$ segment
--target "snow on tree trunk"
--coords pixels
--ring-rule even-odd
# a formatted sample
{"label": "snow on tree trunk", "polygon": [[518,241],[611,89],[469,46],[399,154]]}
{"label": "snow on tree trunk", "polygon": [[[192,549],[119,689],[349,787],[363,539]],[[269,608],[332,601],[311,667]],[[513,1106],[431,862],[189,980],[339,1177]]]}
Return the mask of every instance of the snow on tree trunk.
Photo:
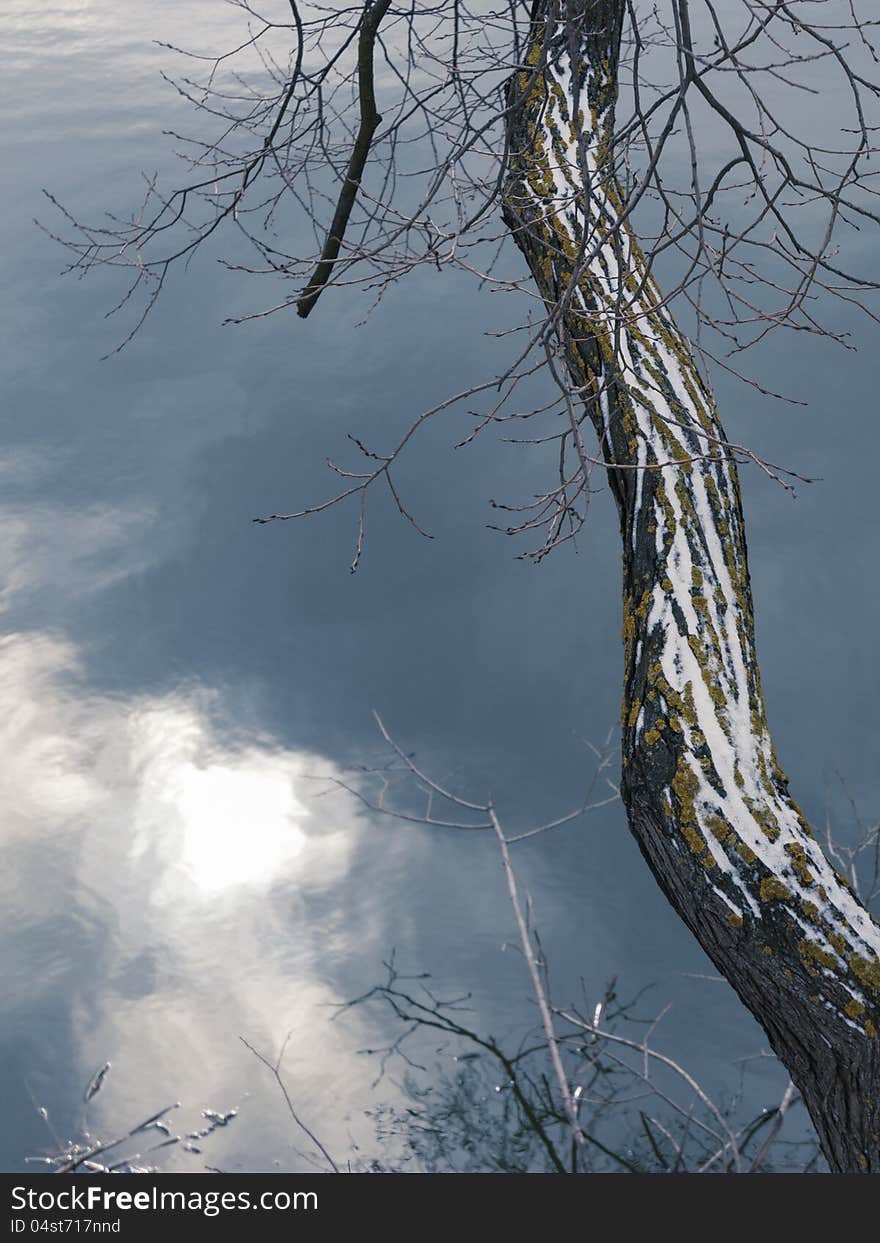
{"label": "snow on tree trunk", "polygon": [[623,794],[632,831],[667,897],[760,1023],[802,1092],[833,1170],[880,1171],[880,929],[823,855],[779,765],[767,725],[757,662],[742,507],[735,463],[724,447],[725,434],[688,342],[680,333],[621,210],[622,192],[615,173],[613,137],[618,55],[625,0],[536,0],[525,62],[509,83],[511,157],[504,192],[504,217],[530,267],[548,311],[548,329],[564,356],[571,388],[597,429],[620,517],[624,556]]}

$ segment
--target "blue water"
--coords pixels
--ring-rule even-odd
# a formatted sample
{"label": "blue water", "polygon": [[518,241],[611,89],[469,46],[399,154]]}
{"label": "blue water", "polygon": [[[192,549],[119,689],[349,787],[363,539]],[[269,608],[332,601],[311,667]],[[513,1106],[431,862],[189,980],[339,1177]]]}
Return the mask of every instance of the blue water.
{"label": "blue water", "polygon": [[[204,1108],[241,1111],[197,1153],[171,1152],[167,1168],[302,1169],[295,1133],[271,1077],[238,1037],[273,1056],[291,1032],[284,1065],[296,1105],[337,1155],[373,1144],[366,1110],[399,1094],[360,1050],[388,1042],[386,1020],[358,1010],[334,1019],[334,1006],[377,983],[392,948],[405,969],[430,972],[446,992],[472,992],[475,1025],[500,1035],[536,1017],[492,840],[400,824],[370,813],[334,784],[352,764],[385,762],[371,708],[430,772],[477,800],[491,791],[508,823],[521,829],[576,805],[592,768],[582,737],[598,743],[615,727],[620,689],[618,536],[608,494],[598,493],[583,540],[534,569],[487,525],[487,498],[516,499],[536,489],[533,460],[489,439],[453,453],[465,416],[431,427],[401,472],[401,486],[436,539],[423,542],[382,499],[371,511],[363,566],[350,575],[356,516],[341,508],[304,524],[252,525],[253,515],[311,504],[327,495],[326,456],[345,456],[348,431],[383,445],[422,409],[493,370],[498,304],[462,277],[423,273],[392,291],[362,327],[365,304],[330,297],[305,325],[288,314],[231,329],[223,315],[254,304],[254,288],[207,255],[178,277],[133,344],[105,362],[121,327],[102,318],[113,298],[109,281],[61,279],[64,254],[32,221],[57,225],[42,186],[84,217],[132,203],[140,170],[171,167],[165,130],[183,125],[187,109],[158,76],[174,62],[151,39],[219,48],[236,14],[225,6],[175,0],[125,8],[98,0],[36,6],[9,0],[3,85],[6,267],[3,289],[2,605],[3,867],[2,1169],[11,1170],[78,1130],[124,1129],[173,1101],[190,1127]],[[873,332],[853,319],[858,355],[795,340],[759,359],[764,382],[809,399],[808,408],[768,406],[752,390],[718,382],[730,435],[822,482],[791,498],[754,472],[743,472],[764,685],[780,756],[809,815],[846,832],[851,821],[838,772],[867,820],[878,815],[875,630],[878,606]],[[519,849],[520,878],[530,891],[560,1003],[617,975],[625,993],[653,983],[646,1009],[674,1002],[657,1040],[718,1092],[737,1085],[737,1060],[765,1048],[761,1032],[713,971],[654,887],[616,805]],[[750,1063],[745,1092],[755,1107],[773,1103],[785,1080],[770,1058]],[[83,1087],[105,1061],[113,1066],[84,1118]]]}

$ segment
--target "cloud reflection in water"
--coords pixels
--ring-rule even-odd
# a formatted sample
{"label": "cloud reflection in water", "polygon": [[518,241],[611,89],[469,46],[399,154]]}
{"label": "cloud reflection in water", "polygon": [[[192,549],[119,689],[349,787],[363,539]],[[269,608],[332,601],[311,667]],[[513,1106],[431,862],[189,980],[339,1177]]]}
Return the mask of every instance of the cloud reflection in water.
{"label": "cloud reflection in water", "polygon": [[[50,1073],[84,1084],[97,1062],[112,1060],[115,1070],[90,1108],[91,1125],[130,1125],[172,1100],[225,1109],[251,1094],[260,1098],[228,1130],[211,1137],[211,1160],[247,1152],[249,1168],[272,1168],[273,1158],[287,1165],[291,1130],[266,1074],[237,1039],[240,1034],[271,1054],[291,1028],[295,1030],[287,1065],[306,1110],[332,1098],[355,1105],[373,1069],[354,1055],[369,1039],[359,1019],[327,1029],[333,1005],[341,1000],[329,982],[328,960],[369,942],[369,928],[351,932],[333,911],[333,887],[344,880],[366,822],[347,795],[309,805],[323,786],[308,775],[335,771],[326,761],[261,740],[240,742],[218,693],[193,685],[165,695],[122,697],[91,695],[82,683],[75,648],[59,636],[34,632],[8,635],[0,643],[0,695],[12,707],[0,724],[4,763],[0,778],[7,869],[0,883],[0,902],[9,921],[30,931],[13,959],[16,998],[31,1012],[63,993],[72,1027],[72,1045]],[[326,1142],[348,1146],[348,1129],[341,1116],[320,1119]],[[33,933],[42,922],[46,937]]]}

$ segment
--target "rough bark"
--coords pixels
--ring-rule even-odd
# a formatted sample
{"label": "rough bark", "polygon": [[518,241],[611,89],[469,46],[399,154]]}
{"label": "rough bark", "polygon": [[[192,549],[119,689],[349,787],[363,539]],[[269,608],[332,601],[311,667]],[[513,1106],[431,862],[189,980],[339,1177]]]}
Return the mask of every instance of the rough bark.
{"label": "rough bark", "polygon": [[510,160],[504,191],[505,219],[532,271],[566,361],[568,375],[598,434],[619,513],[622,539],[625,667],[622,713],[623,796],[632,832],[665,895],[761,1025],[804,1098],[833,1171],[880,1171],[880,929],[823,855],[780,769],[766,721],[757,660],[742,506],[735,462],[721,449],[726,436],[690,349],[663,300],[628,224],[614,228],[621,200],[613,141],[618,55],[625,0],[535,0],[525,63],[510,81]]}

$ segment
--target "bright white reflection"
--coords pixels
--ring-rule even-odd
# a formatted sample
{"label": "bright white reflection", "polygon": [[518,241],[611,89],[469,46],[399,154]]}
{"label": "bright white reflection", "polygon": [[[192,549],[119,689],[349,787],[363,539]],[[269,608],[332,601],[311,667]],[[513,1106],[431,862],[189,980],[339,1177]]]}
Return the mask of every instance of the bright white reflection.
{"label": "bright white reflection", "polygon": [[[227,696],[192,685],[164,695],[114,696],[89,692],[74,645],[55,635],[33,632],[0,637],[0,807],[0,849],[0,923],[27,931],[4,962],[0,943],[0,976],[13,982],[16,1003],[39,1014],[62,1001],[71,1026],[63,1063],[41,1064],[38,1051],[25,1059],[49,1102],[89,1079],[96,1066],[111,1060],[114,1068],[89,1115],[108,1128],[131,1125],[176,1098],[190,1106],[187,1125],[199,1125],[199,1108],[244,1106],[235,1126],[211,1138],[210,1158],[224,1164],[223,1151],[294,1166],[287,1111],[263,1068],[237,1037],[273,1054],[293,1031],[285,1066],[297,1088],[297,1105],[337,1152],[347,1152],[371,1102],[375,1067],[357,1051],[378,1041],[359,1012],[331,1024],[338,1002],[332,965],[358,954],[377,964],[385,947],[382,919],[370,897],[363,903],[346,883],[354,850],[366,823],[354,799],[344,794],[310,802],[327,784],[309,780],[310,774],[336,771],[321,757],[286,748],[250,729],[243,740]],[[204,1159],[181,1152],[169,1157],[169,1168],[190,1169]],[[355,1121],[344,1110],[326,1104],[342,1099]]]}
{"label": "bright white reflection", "polygon": [[250,747],[241,749],[219,748],[199,704],[171,699],[134,714],[129,723],[132,739],[132,754],[138,774],[138,798],[134,817],[133,849],[136,858],[157,846],[169,870],[162,889],[177,888],[187,881],[207,896],[238,886],[266,885],[289,872],[307,841],[303,826],[311,814],[295,793],[295,784],[304,784],[303,761],[291,752]]}
{"label": "bright white reflection", "polygon": [[211,890],[261,881],[279,872],[282,866],[301,851],[304,840],[298,821],[308,813],[293,796],[289,781],[274,773],[242,772],[215,767],[199,772],[191,767],[177,774],[177,806],[183,823],[182,862],[200,888]]}
{"label": "bright white reflection", "polygon": [[33,633],[0,638],[0,695],[7,706],[0,719],[0,741],[4,756],[0,784],[5,811],[3,834],[9,844],[14,837],[32,855],[41,832],[50,835],[55,851],[78,842],[94,878],[105,875],[115,888],[129,880],[152,903],[215,897],[225,892],[267,889],[278,881],[323,885],[344,874],[362,820],[347,798],[321,800],[319,817],[306,806],[317,784],[312,777],[333,771],[322,758],[275,745],[270,741],[239,743],[224,716],[224,706],[218,693],[194,686],[161,696],[116,697],[88,695],[79,684],[77,656],[72,646],[52,635]]}

